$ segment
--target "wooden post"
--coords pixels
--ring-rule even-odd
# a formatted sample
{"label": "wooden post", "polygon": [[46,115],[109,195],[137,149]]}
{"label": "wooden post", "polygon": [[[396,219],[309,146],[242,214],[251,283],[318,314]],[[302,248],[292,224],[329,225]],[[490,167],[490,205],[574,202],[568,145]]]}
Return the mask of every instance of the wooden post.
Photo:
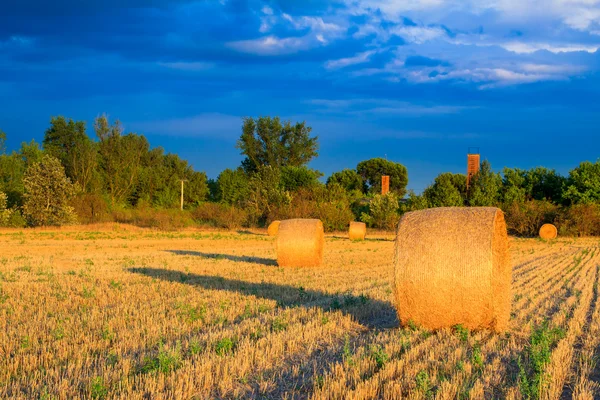
{"label": "wooden post", "polygon": [[183,211],[184,195],[184,181],[186,180],[181,180],[181,192],[180,207],[181,211]]}
{"label": "wooden post", "polygon": [[383,175],[382,178],[382,183],[381,194],[384,195],[388,193],[389,193],[390,179],[390,177],[385,175]]}

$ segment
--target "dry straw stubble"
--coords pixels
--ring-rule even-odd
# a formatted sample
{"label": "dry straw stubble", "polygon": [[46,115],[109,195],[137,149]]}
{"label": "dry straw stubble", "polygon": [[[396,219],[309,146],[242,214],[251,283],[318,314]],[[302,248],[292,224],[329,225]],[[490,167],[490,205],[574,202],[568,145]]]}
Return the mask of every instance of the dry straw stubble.
{"label": "dry straw stubble", "polygon": [[276,236],[278,232],[280,223],[281,222],[277,220],[275,221],[274,221],[269,225],[267,230],[268,236]]}
{"label": "dry straw stubble", "polygon": [[366,224],[362,222],[358,222],[352,221],[349,226],[349,239],[353,241],[361,241],[365,239],[366,233]]}
{"label": "dry straw stubble", "polygon": [[545,239],[555,239],[557,236],[557,227],[552,224],[545,224],[540,228],[539,233],[540,238]]}
{"label": "dry straw stubble", "polygon": [[461,324],[470,329],[488,328],[498,332],[506,330],[510,315],[510,298],[512,271],[509,257],[508,240],[504,215],[500,209],[489,207],[466,208],[451,207],[425,210],[405,214],[398,225],[395,260],[395,293],[398,316],[404,326],[411,322],[428,329],[437,329]]}
{"label": "dry straw stubble", "polygon": [[277,240],[277,261],[279,266],[290,266],[294,267],[307,266],[318,266],[322,263],[324,240],[324,231],[322,222],[317,219],[293,219],[280,222]]}

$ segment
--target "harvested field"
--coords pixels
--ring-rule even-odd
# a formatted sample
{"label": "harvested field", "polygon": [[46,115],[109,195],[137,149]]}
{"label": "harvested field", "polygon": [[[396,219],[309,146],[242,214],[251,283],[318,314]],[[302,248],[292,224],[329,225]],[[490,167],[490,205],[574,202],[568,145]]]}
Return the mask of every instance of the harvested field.
{"label": "harvested field", "polygon": [[323,265],[309,268],[282,268],[276,265],[275,239],[263,232],[158,232],[149,230],[99,227],[95,229],[0,231],[0,398],[125,398],[273,398],[355,399],[440,398],[590,398],[599,397],[600,366],[595,362],[600,344],[600,301],[598,295],[600,256],[598,239],[560,239],[553,241],[510,239],[513,268],[512,311],[508,335],[469,331],[460,326],[431,333],[414,325],[399,327],[393,303],[393,235],[371,235],[363,242],[351,242],[341,235],[326,235]]}

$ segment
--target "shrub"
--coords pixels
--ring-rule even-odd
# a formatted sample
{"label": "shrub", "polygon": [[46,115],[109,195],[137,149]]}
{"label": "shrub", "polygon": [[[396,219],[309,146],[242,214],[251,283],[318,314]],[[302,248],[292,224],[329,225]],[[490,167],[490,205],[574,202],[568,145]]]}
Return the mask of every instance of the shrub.
{"label": "shrub", "polygon": [[0,192],[0,226],[7,226],[12,214],[13,210],[9,209],[7,209],[7,196],[4,192]]}
{"label": "shrub", "polygon": [[246,225],[248,218],[248,213],[246,210],[229,205],[220,203],[213,203],[207,202],[199,205],[192,213],[193,218],[199,223],[207,224],[214,227],[230,229],[236,229]]}
{"label": "shrub", "polygon": [[540,201],[535,200],[522,203],[513,202],[509,205],[504,207],[506,216],[507,228],[510,234],[532,237],[537,236],[540,228],[545,223],[554,223],[559,211],[557,206],[547,201]]}
{"label": "shrub", "polygon": [[385,195],[375,195],[372,200],[369,207],[369,212],[361,214],[361,220],[369,225],[369,226],[388,230],[393,230],[397,225],[399,218],[399,201],[397,196],[393,193],[389,193]]}
{"label": "shrub", "polygon": [[81,223],[92,223],[103,222],[111,219],[109,213],[107,203],[101,195],[90,193],[83,193],[77,195],[72,199],[71,204]]}
{"label": "shrub", "polygon": [[600,235],[600,205],[596,204],[577,204],[563,210],[556,223],[559,233],[566,236],[585,236]]}

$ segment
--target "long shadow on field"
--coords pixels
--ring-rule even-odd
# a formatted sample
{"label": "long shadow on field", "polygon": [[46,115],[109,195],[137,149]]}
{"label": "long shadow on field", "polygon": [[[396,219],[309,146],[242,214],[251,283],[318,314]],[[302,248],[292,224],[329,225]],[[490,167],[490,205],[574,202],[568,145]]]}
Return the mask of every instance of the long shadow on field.
{"label": "long shadow on field", "polygon": [[265,258],[260,257],[242,256],[238,256],[226,254],[212,253],[207,253],[195,251],[181,250],[165,250],[173,254],[182,255],[195,256],[209,259],[213,259],[217,260],[222,259],[237,262],[242,262],[251,263],[270,266],[276,266],[277,264],[276,260]]}
{"label": "long shadow on field", "polygon": [[200,275],[171,270],[141,267],[143,268],[130,268],[132,272],[167,281],[187,284],[195,287],[212,290],[224,290],[277,301],[279,307],[289,308],[298,307],[304,307],[308,308],[319,307],[326,311],[332,311],[339,310],[345,314],[350,315],[359,323],[370,328],[390,328],[399,326],[395,310],[391,303],[378,300],[371,299],[366,296],[356,296],[349,294],[331,294],[319,291],[305,289],[292,286],[269,283],[258,283],[229,279],[220,276]]}

